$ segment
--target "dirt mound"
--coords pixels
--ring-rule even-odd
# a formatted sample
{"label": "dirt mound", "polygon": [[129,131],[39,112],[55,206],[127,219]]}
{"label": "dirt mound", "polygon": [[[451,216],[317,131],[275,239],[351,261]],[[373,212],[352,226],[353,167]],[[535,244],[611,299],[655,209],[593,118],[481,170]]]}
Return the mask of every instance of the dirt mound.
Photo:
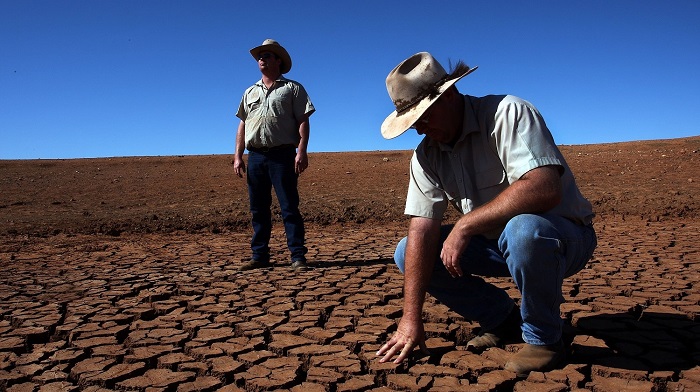
{"label": "dirt mound", "polygon": [[[0,234],[21,234],[44,235],[63,233],[104,233],[109,234],[183,231],[216,233],[248,227],[249,223],[247,187],[244,180],[234,175],[228,154],[207,156],[140,157],[57,160],[0,160]],[[630,215],[655,220],[669,218],[697,218],[700,211],[700,137],[691,138],[609,144],[561,146],[562,151],[573,170],[583,194],[592,202],[598,215]],[[381,224],[404,221],[403,209],[408,179],[407,174],[411,151],[376,151],[372,152],[310,153],[310,168],[300,177],[301,209],[308,222],[321,225],[353,223],[372,223]]]}

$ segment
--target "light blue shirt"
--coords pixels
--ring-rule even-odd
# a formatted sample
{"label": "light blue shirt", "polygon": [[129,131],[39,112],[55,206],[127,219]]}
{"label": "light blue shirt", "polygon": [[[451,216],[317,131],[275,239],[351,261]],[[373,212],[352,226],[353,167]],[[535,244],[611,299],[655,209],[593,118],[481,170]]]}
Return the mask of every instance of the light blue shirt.
{"label": "light blue shirt", "polygon": [[261,80],[246,90],[243,95],[236,116],[245,122],[245,148],[269,148],[284,145],[292,145],[297,146],[300,140],[299,125],[316,110],[302,84],[295,81],[280,76],[271,88],[267,89]]}
{"label": "light blue shirt", "polygon": [[[594,215],[591,204],[580,193],[571,170],[555,143],[551,134],[538,110],[528,102],[512,95],[493,95],[479,98],[465,95],[465,110],[462,134],[453,148],[425,137],[413,153],[410,166],[410,179],[405,210],[407,215],[437,219],[442,219],[448,205],[453,205],[460,213],[465,214],[491,200],[530,170],[543,166],[554,165],[560,168],[563,191],[562,201],[550,212],[567,218],[582,225],[590,224]],[[496,238],[502,229],[486,234],[488,238]]]}

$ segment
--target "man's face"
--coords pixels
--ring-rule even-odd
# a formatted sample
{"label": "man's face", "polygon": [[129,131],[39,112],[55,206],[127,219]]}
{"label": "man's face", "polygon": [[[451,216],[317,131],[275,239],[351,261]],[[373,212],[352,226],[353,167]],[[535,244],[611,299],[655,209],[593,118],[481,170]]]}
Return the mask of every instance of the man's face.
{"label": "man's face", "polygon": [[267,71],[278,72],[280,67],[281,61],[273,52],[264,51],[259,53],[258,58],[258,66],[261,71]]}
{"label": "man's face", "polygon": [[451,144],[456,141],[460,133],[461,122],[456,122],[456,116],[453,105],[454,92],[447,91],[425,111],[423,115],[413,124],[412,128],[416,130],[419,135],[425,135],[431,139],[446,144]]}

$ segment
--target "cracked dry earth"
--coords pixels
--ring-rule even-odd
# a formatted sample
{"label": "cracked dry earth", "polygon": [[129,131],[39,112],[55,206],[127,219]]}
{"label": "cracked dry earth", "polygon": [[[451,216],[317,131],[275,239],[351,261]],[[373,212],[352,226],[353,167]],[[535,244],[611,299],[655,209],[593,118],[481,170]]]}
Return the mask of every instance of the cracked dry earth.
{"label": "cracked dry earth", "polygon": [[[562,147],[583,192],[596,207],[599,245],[586,269],[565,281],[561,312],[571,353],[562,368],[521,378],[501,368],[520,343],[476,354],[465,351],[464,344],[480,330],[428,295],[424,313],[429,356],[416,353],[402,365],[380,364],[374,353],[395,329],[402,312],[402,276],[392,263],[393,246],[406,232],[406,220],[401,214],[409,152],[311,154],[312,170],[301,177],[302,207],[307,218],[310,271],[295,272],[290,268],[280,222],[275,225],[272,242],[274,268],[239,273],[237,266],[249,253],[245,184],[234,177],[225,157],[169,157],[50,161],[0,161],[0,219],[3,225],[0,246],[0,391],[645,391],[700,391],[700,258],[698,204],[700,137],[676,140]],[[488,280],[507,289],[516,300],[520,297],[511,279]]]}

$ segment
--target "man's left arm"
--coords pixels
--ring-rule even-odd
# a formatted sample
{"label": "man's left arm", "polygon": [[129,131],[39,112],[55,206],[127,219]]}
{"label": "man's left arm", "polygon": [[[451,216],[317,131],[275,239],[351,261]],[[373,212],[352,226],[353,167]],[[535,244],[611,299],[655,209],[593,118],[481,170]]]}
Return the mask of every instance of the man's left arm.
{"label": "man's left arm", "polygon": [[305,170],[308,168],[308,157],[307,150],[310,132],[310,127],[309,118],[307,115],[299,125],[299,133],[300,139],[299,143],[297,147],[297,154],[295,160],[295,170],[297,174],[301,174]]}
{"label": "man's left arm", "polygon": [[560,176],[560,167],[555,165],[537,167],[526,173],[492,200],[462,216],[456,223],[453,229],[445,241],[441,253],[443,263],[452,276],[462,276],[462,272],[459,262],[459,258],[466,248],[472,236],[493,230],[504,225],[515,216],[526,213],[540,213],[548,211],[558,205],[562,196],[562,186]]}

